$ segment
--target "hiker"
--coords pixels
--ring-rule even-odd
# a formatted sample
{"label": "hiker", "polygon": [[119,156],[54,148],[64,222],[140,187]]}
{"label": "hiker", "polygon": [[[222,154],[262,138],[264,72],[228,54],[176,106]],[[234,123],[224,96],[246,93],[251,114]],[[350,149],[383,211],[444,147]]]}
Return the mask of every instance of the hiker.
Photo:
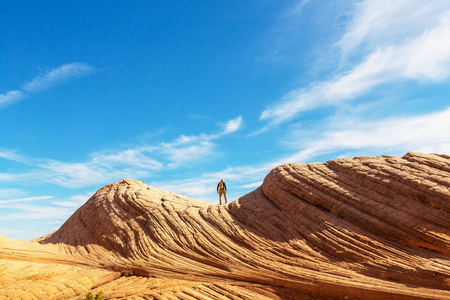
{"label": "hiker", "polygon": [[221,179],[217,186],[217,192],[219,195],[220,206],[222,203],[222,194],[224,195],[225,203],[227,203],[227,198],[226,194],[227,190],[225,182]]}

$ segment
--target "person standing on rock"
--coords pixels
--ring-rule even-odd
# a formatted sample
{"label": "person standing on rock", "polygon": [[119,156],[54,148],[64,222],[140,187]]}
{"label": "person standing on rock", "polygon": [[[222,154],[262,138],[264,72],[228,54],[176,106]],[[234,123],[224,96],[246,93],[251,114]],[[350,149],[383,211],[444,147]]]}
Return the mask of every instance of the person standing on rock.
{"label": "person standing on rock", "polygon": [[217,192],[219,195],[220,206],[222,203],[222,194],[224,195],[225,203],[227,203],[227,198],[226,194],[227,190],[225,182],[221,179],[217,186]]}

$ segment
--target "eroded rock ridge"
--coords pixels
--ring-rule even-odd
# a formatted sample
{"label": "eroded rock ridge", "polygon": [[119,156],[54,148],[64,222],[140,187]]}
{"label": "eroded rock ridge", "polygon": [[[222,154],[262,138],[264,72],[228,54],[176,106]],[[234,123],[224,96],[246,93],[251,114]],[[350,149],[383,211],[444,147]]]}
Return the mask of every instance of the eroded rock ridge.
{"label": "eroded rock ridge", "polygon": [[450,157],[445,155],[408,153],[402,157],[388,156],[330,160],[326,163],[288,164],[277,167],[268,174],[260,188],[226,205],[214,205],[150,187],[139,181],[126,179],[102,188],[74,213],[60,229],[31,243],[0,238],[0,299],[83,299],[88,290],[103,291],[108,299],[413,299],[450,299]]}

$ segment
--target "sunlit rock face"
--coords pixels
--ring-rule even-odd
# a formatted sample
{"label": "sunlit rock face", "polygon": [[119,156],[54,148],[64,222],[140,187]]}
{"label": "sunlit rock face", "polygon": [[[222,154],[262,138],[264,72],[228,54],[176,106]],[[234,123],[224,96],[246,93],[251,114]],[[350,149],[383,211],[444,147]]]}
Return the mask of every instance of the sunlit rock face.
{"label": "sunlit rock face", "polygon": [[97,293],[102,289],[107,299],[393,299],[450,299],[450,156],[408,153],[402,157],[389,156],[331,160],[326,163],[286,164],[273,169],[266,177],[261,187],[233,202],[220,206],[196,200],[148,186],[140,181],[126,179],[102,188],[71,216],[59,230],[36,240],[32,243],[0,237],[0,299],[83,299],[88,291]]}

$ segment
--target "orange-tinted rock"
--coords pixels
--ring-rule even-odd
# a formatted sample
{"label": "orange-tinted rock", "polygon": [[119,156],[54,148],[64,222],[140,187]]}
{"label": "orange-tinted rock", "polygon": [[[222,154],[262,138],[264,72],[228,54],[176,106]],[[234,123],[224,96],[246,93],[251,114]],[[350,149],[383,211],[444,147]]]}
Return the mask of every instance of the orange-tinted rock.
{"label": "orange-tinted rock", "polygon": [[58,299],[83,298],[88,291],[103,291],[107,299],[417,299],[450,299],[450,156],[409,153],[402,157],[387,156],[337,159],[324,163],[282,165],[271,171],[260,188],[227,205],[217,206],[147,186],[143,182],[127,179],[102,188],[67,220],[59,230],[35,241],[43,244],[0,238],[0,299]]}

